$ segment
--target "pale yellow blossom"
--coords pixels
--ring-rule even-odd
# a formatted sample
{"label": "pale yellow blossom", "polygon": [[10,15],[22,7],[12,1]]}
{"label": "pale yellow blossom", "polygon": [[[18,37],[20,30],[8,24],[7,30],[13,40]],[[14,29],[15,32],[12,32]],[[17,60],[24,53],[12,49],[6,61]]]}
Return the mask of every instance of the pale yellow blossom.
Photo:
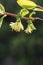
{"label": "pale yellow blossom", "polygon": [[28,34],[33,32],[33,30],[36,30],[35,26],[32,24],[29,25],[29,23],[26,29],[25,28],[25,33],[27,33]]}
{"label": "pale yellow blossom", "polygon": [[28,34],[32,32],[32,28],[31,30],[30,26],[29,26],[25,29],[25,33],[26,33]]}
{"label": "pale yellow blossom", "polygon": [[11,22],[10,25],[10,26],[12,29],[13,30],[17,32],[21,32],[19,31],[24,30],[24,28],[21,22],[14,22],[16,23]]}

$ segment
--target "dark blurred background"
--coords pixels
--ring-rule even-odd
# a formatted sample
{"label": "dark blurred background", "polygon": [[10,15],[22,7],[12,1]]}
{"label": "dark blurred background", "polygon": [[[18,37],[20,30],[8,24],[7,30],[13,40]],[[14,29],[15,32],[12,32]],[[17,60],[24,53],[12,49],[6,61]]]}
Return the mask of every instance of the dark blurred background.
{"label": "dark blurred background", "polygon": [[[43,65],[43,21],[39,21],[39,20],[34,22],[35,27],[36,25],[37,30],[32,32],[32,33],[28,35],[23,32],[17,33],[19,32],[12,31],[9,25],[10,22],[15,22],[16,20],[16,18],[9,16],[7,16],[4,20],[2,27],[0,30],[0,65]],[[4,6],[7,12],[16,13],[17,14],[20,10],[21,9],[17,3],[16,4],[16,0],[0,0],[0,4],[1,2]],[[43,0],[34,0],[36,3],[42,6],[43,6]],[[43,18],[43,13],[41,12],[37,12],[36,15],[38,17]],[[23,22],[25,21],[22,22],[24,26],[27,24]]]}

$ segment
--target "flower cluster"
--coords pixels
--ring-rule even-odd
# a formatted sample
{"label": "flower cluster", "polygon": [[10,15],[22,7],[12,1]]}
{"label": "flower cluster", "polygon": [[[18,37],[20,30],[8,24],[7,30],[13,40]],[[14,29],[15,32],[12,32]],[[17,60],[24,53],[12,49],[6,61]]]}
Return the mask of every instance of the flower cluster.
{"label": "flower cluster", "polygon": [[36,29],[34,25],[30,19],[28,22],[28,25],[26,29],[25,28],[25,33],[29,34],[30,33],[34,31],[32,30],[36,30]]}
{"label": "flower cluster", "polygon": [[24,28],[22,24],[23,23],[16,21],[18,22],[13,23],[13,22],[10,23],[10,27],[13,28],[11,29],[17,32],[21,32],[19,31],[24,30]]}
{"label": "flower cluster", "polygon": [[[28,24],[26,29],[25,30],[24,29],[24,27],[21,22],[21,18],[28,14],[29,13],[28,10],[24,9],[22,9],[19,13],[17,17],[17,19],[15,23],[13,22],[10,23],[10,27],[13,28],[11,29],[17,32],[21,32],[19,31],[23,30],[25,31],[24,32],[28,34],[32,32],[33,30],[37,30],[36,29],[33,23],[32,24],[32,20],[28,20],[27,22]],[[29,16],[30,19],[34,13],[35,15],[35,12],[32,12]]]}

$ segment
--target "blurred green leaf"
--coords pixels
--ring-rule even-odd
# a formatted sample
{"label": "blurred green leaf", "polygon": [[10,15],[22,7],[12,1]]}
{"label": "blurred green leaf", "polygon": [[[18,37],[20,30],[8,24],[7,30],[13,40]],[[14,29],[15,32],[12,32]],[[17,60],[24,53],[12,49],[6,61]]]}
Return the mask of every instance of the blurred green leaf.
{"label": "blurred green leaf", "polygon": [[18,14],[22,17],[23,17],[29,13],[30,12],[26,9],[21,9],[20,13]]}
{"label": "blurred green leaf", "polygon": [[1,28],[3,21],[3,19],[7,16],[5,15],[1,17],[0,20],[0,28]]}
{"label": "blurred green leaf", "polygon": [[1,4],[0,5],[0,14],[4,14],[5,10],[4,6]]}

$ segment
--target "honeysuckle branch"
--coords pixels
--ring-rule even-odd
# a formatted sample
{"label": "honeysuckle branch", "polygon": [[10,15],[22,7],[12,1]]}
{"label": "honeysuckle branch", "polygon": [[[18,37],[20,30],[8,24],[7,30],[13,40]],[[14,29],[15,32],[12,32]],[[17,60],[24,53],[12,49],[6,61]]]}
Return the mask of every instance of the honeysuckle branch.
{"label": "honeysuckle branch", "polygon": [[[43,12],[43,7],[39,5],[34,4],[34,2],[32,2],[33,3],[35,8],[32,7],[30,7],[30,10],[32,8],[33,9],[33,12],[30,13],[30,15],[29,12],[26,7],[26,9],[23,9],[18,14],[13,14],[13,13],[7,12],[5,10],[4,6],[2,4],[0,4],[0,16],[2,15],[2,17],[0,17],[0,28],[1,28],[3,22],[3,20],[6,16],[11,16],[16,18],[16,21],[15,22],[10,22],[10,24],[9,24],[12,29],[13,30],[17,32],[19,32],[23,30],[24,32],[28,34],[31,33],[33,30],[36,30],[36,27],[34,25],[32,21],[35,21],[35,20],[40,20],[40,21],[43,21],[43,19],[40,18],[39,17],[32,17],[34,14],[36,14],[36,11],[40,11]],[[27,27],[26,28],[23,25],[21,21],[21,19],[26,20],[28,24],[27,24]],[[29,17],[26,17],[25,15],[29,14]],[[23,3],[23,4],[26,4],[26,3]],[[31,1],[28,1],[31,2]],[[21,5],[20,5],[21,6]],[[30,6],[31,6],[31,5]],[[33,5],[32,5],[33,6]]]}
{"label": "honeysuckle branch", "polygon": [[[21,19],[28,20],[38,20],[43,21],[43,19],[42,19],[38,17],[33,17],[35,18],[31,17],[33,18],[24,17]],[[7,16],[17,17],[19,15],[11,13],[7,12],[6,12],[2,15],[9,15]]]}

